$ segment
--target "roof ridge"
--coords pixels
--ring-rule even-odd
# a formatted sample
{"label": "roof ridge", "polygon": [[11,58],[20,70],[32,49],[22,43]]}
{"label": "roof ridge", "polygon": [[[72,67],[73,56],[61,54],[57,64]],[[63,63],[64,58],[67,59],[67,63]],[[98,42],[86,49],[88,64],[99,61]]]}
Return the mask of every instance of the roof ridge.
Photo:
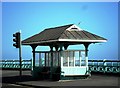
{"label": "roof ridge", "polygon": [[67,24],[67,25],[56,26],[56,27],[47,28],[44,30],[54,29],[62,27],[71,26],[75,24]]}

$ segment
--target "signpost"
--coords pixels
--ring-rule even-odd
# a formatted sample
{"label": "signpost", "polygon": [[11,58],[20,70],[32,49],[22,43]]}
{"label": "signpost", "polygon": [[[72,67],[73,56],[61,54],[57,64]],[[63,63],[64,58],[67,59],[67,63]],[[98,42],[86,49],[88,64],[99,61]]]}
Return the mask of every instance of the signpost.
{"label": "signpost", "polygon": [[13,45],[14,47],[19,48],[19,56],[20,68],[20,77],[22,74],[22,63],[21,50],[21,33],[19,32],[15,32],[17,33],[13,34],[14,39],[13,40],[14,44]]}

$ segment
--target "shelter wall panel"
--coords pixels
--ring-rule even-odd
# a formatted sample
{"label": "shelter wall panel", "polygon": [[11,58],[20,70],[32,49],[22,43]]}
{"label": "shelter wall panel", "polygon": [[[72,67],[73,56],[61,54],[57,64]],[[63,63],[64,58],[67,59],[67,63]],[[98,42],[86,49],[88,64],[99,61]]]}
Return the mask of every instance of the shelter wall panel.
{"label": "shelter wall panel", "polygon": [[65,67],[61,68],[62,72],[64,72],[64,75],[85,75],[86,71],[87,66],[86,68],[86,66],[82,67]]}

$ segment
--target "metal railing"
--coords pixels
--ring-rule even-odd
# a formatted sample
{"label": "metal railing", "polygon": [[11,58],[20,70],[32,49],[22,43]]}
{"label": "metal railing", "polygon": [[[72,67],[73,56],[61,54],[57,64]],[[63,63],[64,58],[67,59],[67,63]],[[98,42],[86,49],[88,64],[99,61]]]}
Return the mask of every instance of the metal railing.
{"label": "metal railing", "polygon": [[[20,68],[20,64],[19,60],[0,60],[0,68],[5,69],[19,69]],[[22,60],[22,69],[31,69],[32,63],[31,65],[31,60]]]}
{"label": "metal railing", "polygon": [[93,72],[97,72],[110,73],[120,73],[120,60],[88,60],[89,68],[90,71]]}
{"label": "metal railing", "polygon": [[[120,60],[88,60],[89,70],[89,71],[94,72],[110,73],[120,73]],[[19,61],[20,60],[0,60],[0,68],[7,69],[19,69],[20,68]],[[32,60],[22,60],[22,69],[31,69],[32,67]]]}

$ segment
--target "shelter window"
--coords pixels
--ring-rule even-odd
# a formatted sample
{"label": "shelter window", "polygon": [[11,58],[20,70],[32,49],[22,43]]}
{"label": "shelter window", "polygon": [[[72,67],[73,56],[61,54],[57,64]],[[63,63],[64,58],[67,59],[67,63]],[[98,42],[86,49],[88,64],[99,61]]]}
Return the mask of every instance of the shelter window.
{"label": "shelter window", "polygon": [[86,66],[86,63],[85,52],[81,51],[81,66]]}
{"label": "shelter window", "polygon": [[69,66],[74,66],[74,51],[69,51]]}
{"label": "shelter window", "polygon": [[36,60],[35,58],[35,66],[39,66],[39,54],[37,52],[35,55]]}
{"label": "shelter window", "polygon": [[64,52],[63,55],[63,66],[68,66],[68,52]]}
{"label": "shelter window", "polygon": [[39,57],[40,61],[39,59],[39,65],[41,66],[45,66],[45,53],[40,53]]}
{"label": "shelter window", "polygon": [[80,66],[80,51],[75,51],[75,55],[74,53],[75,57],[75,66]]}
{"label": "shelter window", "polygon": [[49,66],[49,61],[50,57],[49,59],[49,53],[45,53],[46,62],[46,66]]}
{"label": "shelter window", "polygon": [[59,56],[58,52],[54,52],[53,55],[53,66],[58,66],[58,61],[59,57],[58,54]]}

